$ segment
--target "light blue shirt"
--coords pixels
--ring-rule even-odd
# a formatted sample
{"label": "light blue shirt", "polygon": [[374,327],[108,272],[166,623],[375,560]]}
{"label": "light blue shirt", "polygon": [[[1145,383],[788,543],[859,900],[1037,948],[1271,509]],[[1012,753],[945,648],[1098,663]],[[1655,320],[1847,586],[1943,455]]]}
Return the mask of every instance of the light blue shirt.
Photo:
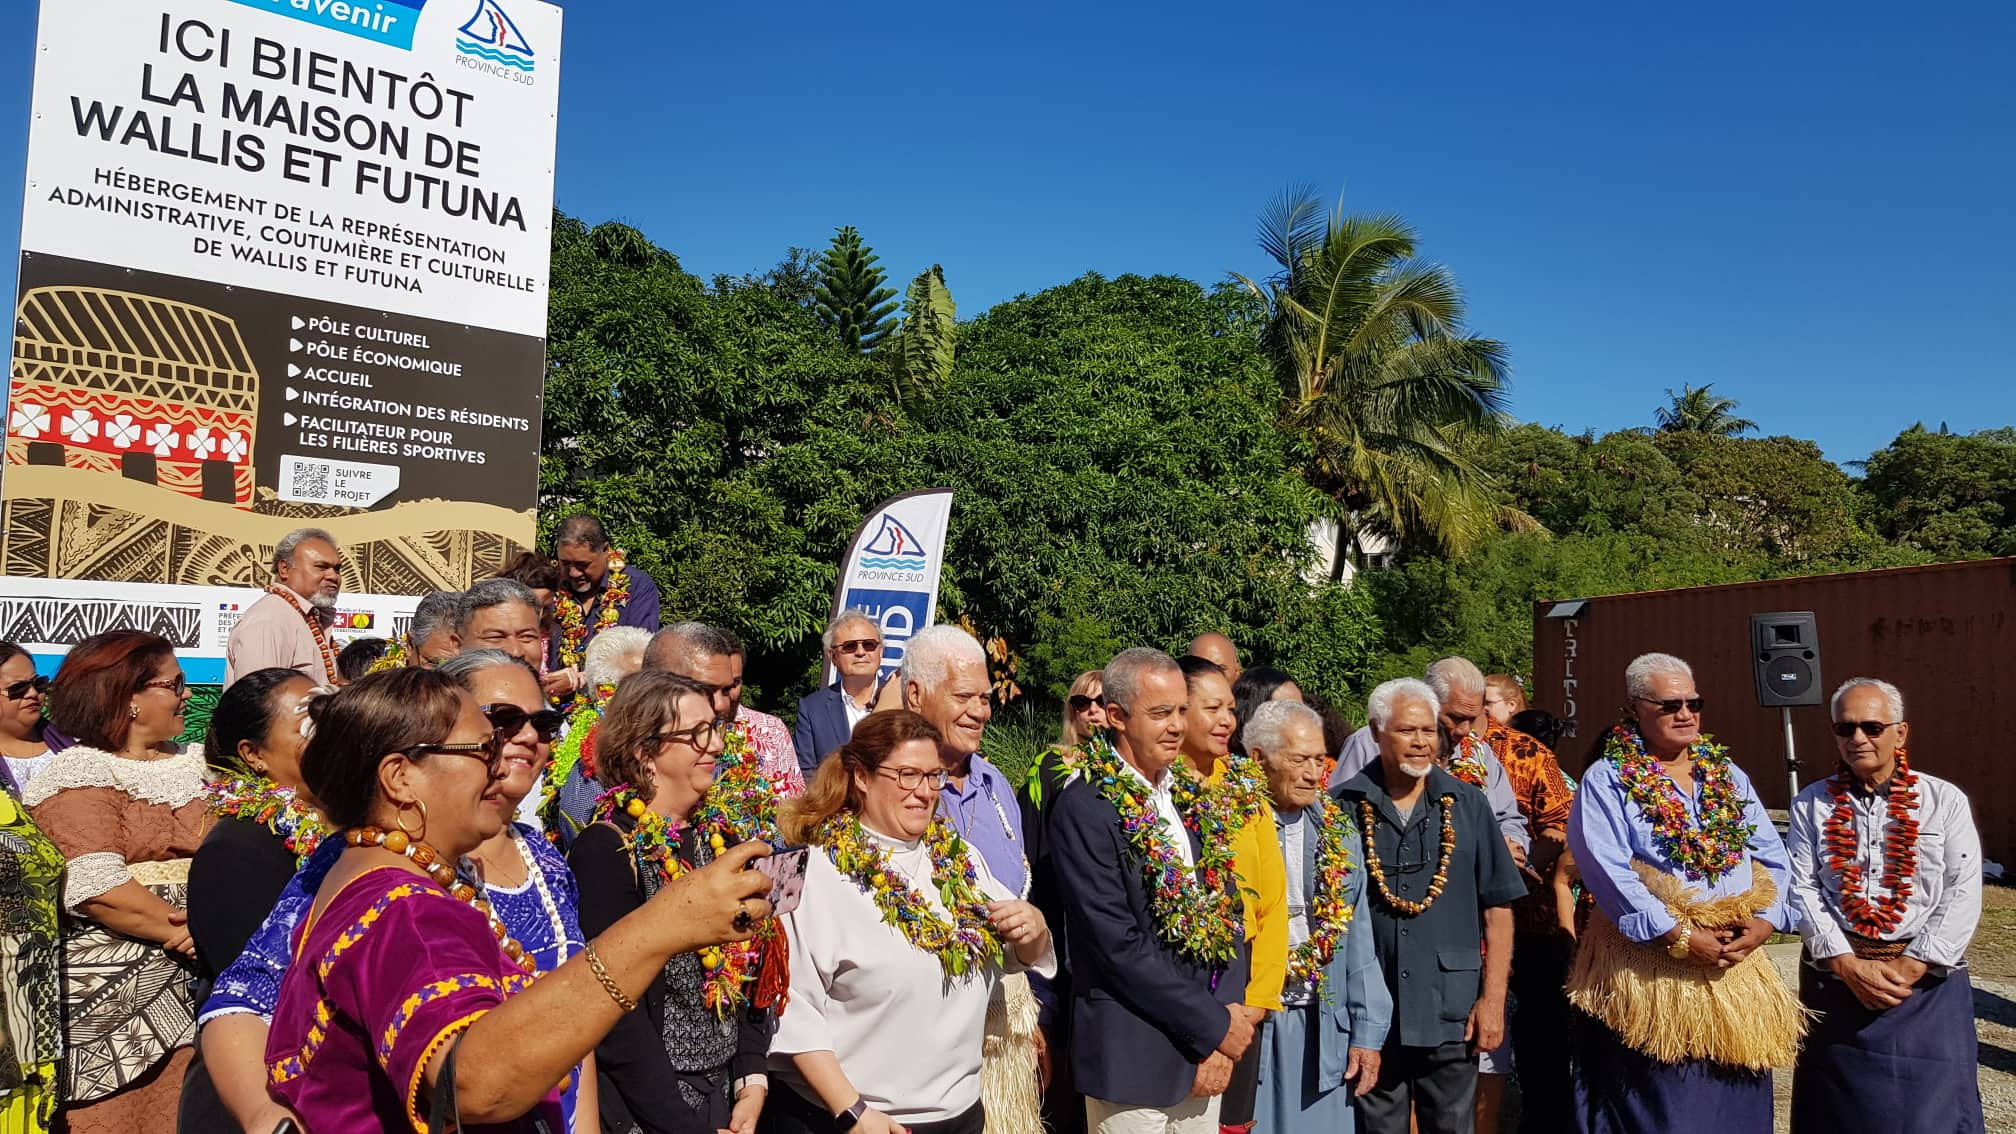
{"label": "light blue shirt", "polygon": [[987,865],[989,872],[1004,886],[1018,895],[1026,895],[1028,884],[1028,866],[1021,828],[1020,803],[1011,784],[1001,771],[977,753],[972,756],[963,792],[949,781],[939,795],[938,810]]}
{"label": "light blue shirt", "polygon": [[[1486,745],[1481,759],[1486,769],[1486,780],[1483,789],[1502,835],[1520,847],[1523,852],[1531,852],[1531,837],[1529,825],[1519,806],[1503,764]],[[1334,790],[1378,760],[1378,745],[1369,725],[1359,729],[1348,738],[1338,754],[1338,761],[1327,786]],[[1448,762],[1445,758],[1442,763],[1446,770]]]}
{"label": "light blue shirt", "polygon": [[[1631,865],[1634,858],[1676,876],[1703,899],[1740,895],[1753,887],[1752,860],[1765,866],[1778,890],[1778,899],[1757,914],[1781,932],[1797,924],[1789,905],[1790,877],[1787,851],[1746,774],[1732,763],[1730,773],[1744,808],[1744,820],[1754,828],[1740,864],[1714,881],[1689,878],[1663,853],[1654,837],[1653,826],[1637,804],[1628,799],[1614,760],[1600,759],[1585,772],[1568,826],[1568,842],[1585,886],[1601,909],[1628,939],[1643,943],[1662,937],[1678,923],[1662,901],[1653,895]],[[1690,822],[1698,823],[1701,811],[1699,777],[1693,793],[1680,793]]]}

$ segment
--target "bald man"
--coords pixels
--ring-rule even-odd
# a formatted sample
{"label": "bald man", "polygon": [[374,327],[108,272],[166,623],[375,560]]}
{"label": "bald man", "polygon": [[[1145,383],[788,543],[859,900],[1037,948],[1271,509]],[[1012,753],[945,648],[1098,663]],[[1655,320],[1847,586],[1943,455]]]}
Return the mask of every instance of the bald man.
{"label": "bald man", "polygon": [[1199,635],[1191,641],[1187,649],[1189,655],[1203,658],[1216,664],[1224,670],[1228,682],[1236,682],[1243,671],[1235,644],[1227,635],[1216,632],[1208,632]]}

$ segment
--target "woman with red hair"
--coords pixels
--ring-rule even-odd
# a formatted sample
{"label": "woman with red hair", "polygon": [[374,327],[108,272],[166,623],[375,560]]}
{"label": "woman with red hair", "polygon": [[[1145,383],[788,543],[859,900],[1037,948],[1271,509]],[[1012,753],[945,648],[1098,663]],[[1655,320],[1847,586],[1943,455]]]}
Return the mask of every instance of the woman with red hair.
{"label": "woman with red hair", "polygon": [[179,1089],[191,1054],[195,1015],[188,979],[194,950],[185,912],[189,863],[201,842],[206,811],[202,752],[173,744],[184,729],[188,689],[170,642],[149,633],[127,630],[95,635],[71,648],[50,691],[54,726],[76,740],[27,786],[22,801],[67,862],[61,902],[65,911],[63,1001],[65,1118],[73,1133],[174,1131]]}

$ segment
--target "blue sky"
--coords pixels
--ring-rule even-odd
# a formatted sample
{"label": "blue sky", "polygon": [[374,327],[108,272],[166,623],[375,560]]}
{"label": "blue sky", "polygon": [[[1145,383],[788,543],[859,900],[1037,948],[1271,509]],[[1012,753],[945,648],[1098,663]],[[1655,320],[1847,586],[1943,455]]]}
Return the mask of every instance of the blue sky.
{"label": "blue sky", "polygon": [[[822,247],[838,224],[859,226],[898,283],[938,261],[965,313],[1090,272],[1175,273],[1207,282],[1268,268],[1251,239],[1257,210],[1286,183],[1312,182],[1357,210],[1402,212],[1467,287],[1473,329],[1507,341],[1514,359],[1513,411],[1522,419],[1597,431],[1646,423],[1666,388],[1711,381],[1768,431],[1815,438],[1836,461],[1858,460],[1916,419],[1964,430],[2016,423],[2016,365],[2002,345],[2015,299],[2014,9],[2006,5],[1498,5],[1058,4],[632,4],[579,0],[566,6],[558,203],[586,220],[632,222],[702,276],[763,270],[793,245]],[[0,170],[0,287],[11,295],[34,31],[32,3],[0,4]]]}

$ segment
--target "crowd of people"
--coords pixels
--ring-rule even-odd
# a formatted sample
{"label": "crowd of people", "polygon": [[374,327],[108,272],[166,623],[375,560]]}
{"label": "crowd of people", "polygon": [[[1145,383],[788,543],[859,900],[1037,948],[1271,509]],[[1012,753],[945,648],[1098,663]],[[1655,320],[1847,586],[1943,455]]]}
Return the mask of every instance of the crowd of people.
{"label": "crowd of people", "polygon": [[[1839,770],[1799,794],[1782,837],[1743,771],[1703,729],[1708,709],[1684,660],[1647,652],[1620,675],[1621,711],[1571,779],[1556,754],[1562,723],[1528,706],[1519,683],[1454,656],[1369,690],[1359,730],[1277,669],[1243,667],[1235,642],[1206,633],[1179,655],[1133,646],[1070,685],[1059,743],[1015,779],[983,755],[994,696],[984,649],[956,626],[917,631],[885,679],[882,626],[866,611],[840,612],[822,638],[835,680],[797,704],[794,725],[743,704],[744,646],[729,628],[661,619],[655,581],[620,557],[593,516],[562,523],[550,558],[530,553],[465,592],[426,595],[399,639],[333,643],[342,551],[325,531],[300,529],[275,547],[273,586],[237,623],[204,744],[183,746],[189,687],[170,642],[137,629],[77,642],[49,681],[18,646],[0,644],[0,1132],[306,1132],[493,1130],[569,1134],[1274,1134],[1495,1132],[1515,1074],[1522,1131],[1594,1134],[1773,1129],[1772,1068],[1792,1067],[1796,1133],[1983,1131],[1966,951],[1980,915],[1983,858],[1967,798],[1913,762],[1903,693],[1877,678],[1850,679],[1831,698]],[[1777,932],[1803,940],[1797,988],[1788,988],[1761,948]],[[776,889],[762,858],[806,848],[802,888]]]}

